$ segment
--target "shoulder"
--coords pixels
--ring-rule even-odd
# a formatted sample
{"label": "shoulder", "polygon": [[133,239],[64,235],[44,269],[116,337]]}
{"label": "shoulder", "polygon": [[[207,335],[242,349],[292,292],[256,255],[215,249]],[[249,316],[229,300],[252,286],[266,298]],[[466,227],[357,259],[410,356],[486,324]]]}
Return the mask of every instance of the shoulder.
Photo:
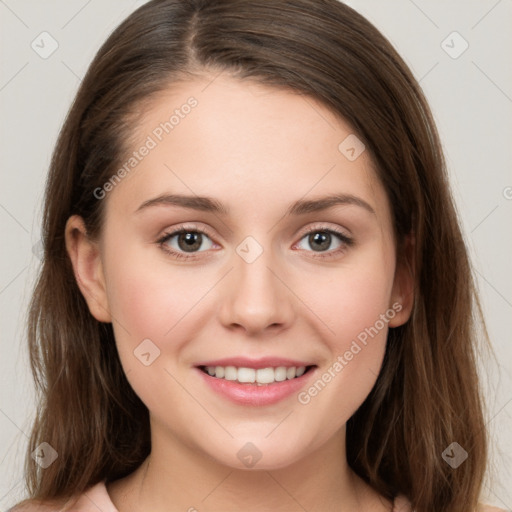
{"label": "shoulder", "polygon": [[504,509],[492,506],[480,504],[477,510],[477,512],[508,512]]}
{"label": "shoulder", "polygon": [[103,481],[91,486],[86,492],[68,499],[42,501],[38,500],[25,500],[6,512],[98,512],[99,509],[103,512],[118,512],[110,499],[104,482]]}
{"label": "shoulder", "polygon": [[27,499],[16,505],[12,508],[6,512],[60,512],[65,506],[65,502],[53,500],[45,501],[35,500],[31,499]]}
{"label": "shoulder", "polygon": [[[396,498],[393,504],[393,512],[414,512],[412,508],[408,499],[404,495],[400,495],[396,497]],[[477,508],[476,512],[507,512],[506,510],[499,508],[483,504],[479,504]]]}
{"label": "shoulder", "polygon": [[16,505],[6,512],[60,512],[66,510],[66,505],[71,505],[77,500],[72,498],[70,499],[58,499],[46,500],[26,499]]}

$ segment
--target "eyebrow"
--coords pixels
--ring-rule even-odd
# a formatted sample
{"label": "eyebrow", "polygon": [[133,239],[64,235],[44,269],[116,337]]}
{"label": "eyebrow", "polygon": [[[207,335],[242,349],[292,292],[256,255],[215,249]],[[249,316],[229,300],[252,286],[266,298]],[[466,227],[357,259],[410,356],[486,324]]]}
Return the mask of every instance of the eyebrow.
{"label": "eyebrow", "polygon": [[[175,194],[166,194],[148,200],[144,202],[137,208],[136,212],[155,206],[176,206],[189,209],[213,213],[221,215],[229,215],[229,209],[217,200],[213,198],[204,196],[191,196]],[[299,200],[291,204],[286,211],[285,216],[295,215],[297,216],[326,210],[338,205],[352,205],[360,207],[375,215],[375,211],[370,204],[358,197],[350,194],[332,194],[309,200]]]}

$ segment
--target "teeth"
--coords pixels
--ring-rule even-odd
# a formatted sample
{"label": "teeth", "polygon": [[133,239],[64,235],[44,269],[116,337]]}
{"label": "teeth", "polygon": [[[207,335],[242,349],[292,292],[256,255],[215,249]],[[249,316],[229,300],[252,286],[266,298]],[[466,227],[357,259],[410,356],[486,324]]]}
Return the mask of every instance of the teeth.
{"label": "teeth", "polygon": [[287,368],[283,367],[279,367],[275,369],[275,375],[274,377],[277,382],[285,381],[287,377]]}
{"label": "teeth", "polygon": [[242,383],[254,383],[256,380],[256,371],[255,369],[245,368],[238,368],[236,376],[237,376],[237,380]]}
{"label": "teeth", "polygon": [[233,366],[208,366],[204,368],[208,374],[217,378],[222,378],[226,380],[237,381],[241,383],[255,383],[258,385],[264,385],[276,382],[280,382],[302,376],[305,372],[306,366],[296,367],[278,367],[276,368],[270,367],[258,369],[243,367],[238,368]]}
{"label": "teeth", "polygon": [[237,378],[237,371],[235,367],[231,366],[227,366],[224,370],[225,373],[224,378],[227,380],[236,380]]}

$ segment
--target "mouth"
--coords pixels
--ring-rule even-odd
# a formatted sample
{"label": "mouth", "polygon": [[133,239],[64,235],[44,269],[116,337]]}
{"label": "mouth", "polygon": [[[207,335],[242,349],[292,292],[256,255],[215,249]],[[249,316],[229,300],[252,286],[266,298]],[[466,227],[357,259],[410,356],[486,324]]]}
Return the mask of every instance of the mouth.
{"label": "mouth", "polygon": [[314,365],[302,366],[283,366],[259,368],[228,366],[210,366],[200,365],[197,368],[209,376],[219,380],[232,381],[250,386],[268,386],[277,383],[297,379],[308,373],[318,366]]}

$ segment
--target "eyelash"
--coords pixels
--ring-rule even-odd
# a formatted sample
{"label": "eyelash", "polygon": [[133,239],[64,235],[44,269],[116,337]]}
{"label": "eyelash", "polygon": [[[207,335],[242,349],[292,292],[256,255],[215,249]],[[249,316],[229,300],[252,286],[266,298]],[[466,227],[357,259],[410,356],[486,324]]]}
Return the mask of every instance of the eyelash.
{"label": "eyelash", "polygon": [[[158,239],[156,243],[160,246],[163,251],[178,259],[183,259],[188,260],[195,259],[195,256],[187,256],[182,253],[169,248],[166,243],[175,236],[186,233],[200,233],[205,235],[209,238],[212,238],[207,231],[198,226],[183,226],[178,229],[168,233],[164,233],[162,237]],[[341,231],[334,228],[328,228],[315,226],[301,235],[300,240],[313,233],[325,233],[333,235],[339,238],[342,243],[342,246],[335,250],[327,252],[327,255],[321,252],[316,254],[314,258],[326,259],[335,257],[346,249],[354,244],[354,240]],[[198,254],[196,253],[188,253],[191,254]]]}

